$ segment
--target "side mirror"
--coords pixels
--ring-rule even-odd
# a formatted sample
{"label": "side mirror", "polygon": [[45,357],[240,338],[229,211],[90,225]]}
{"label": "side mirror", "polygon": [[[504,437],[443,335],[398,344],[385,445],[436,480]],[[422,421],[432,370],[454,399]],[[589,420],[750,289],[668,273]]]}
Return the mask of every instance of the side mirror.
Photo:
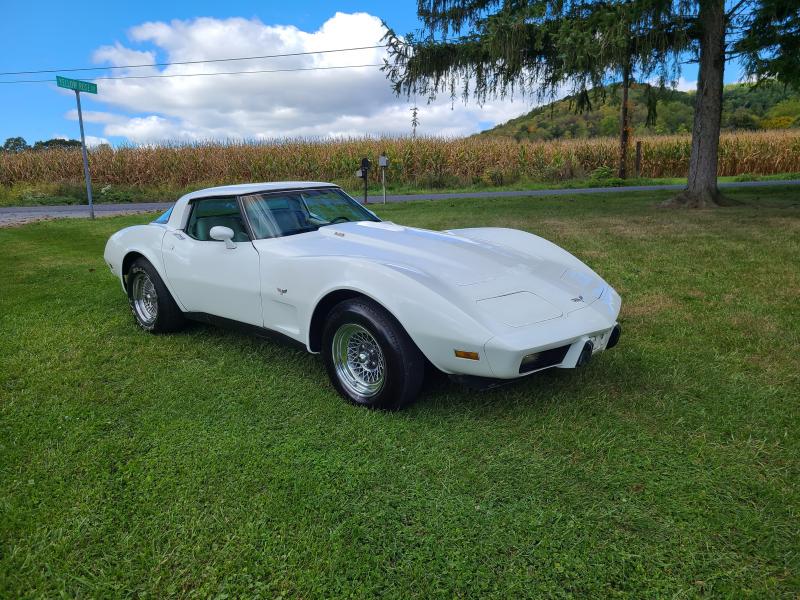
{"label": "side mirror", "polygon": [[215,226],[211,228],[209,235],[213,240],[224,241],[227,249],[232,249],[236,248],[236,244],[232,240],[234,236],[234,232],[231,228],[223,226]]}

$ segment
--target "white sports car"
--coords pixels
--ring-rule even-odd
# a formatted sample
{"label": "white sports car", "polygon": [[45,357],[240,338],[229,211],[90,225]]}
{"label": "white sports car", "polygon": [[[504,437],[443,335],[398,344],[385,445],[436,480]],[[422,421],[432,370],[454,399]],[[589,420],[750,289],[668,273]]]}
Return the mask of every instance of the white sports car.
{"label": "white sports car", "polygon": [[125,228],[110,237],[103,255],[112,272],[121,280],[137,324],[151,332],[176,331],[188,319],[245,326],[257,333],[277,333],[303,344],[311,353],[321,353],[333,384],[344,397],[357,404],[376,408],[399,408],[411,402],[419,393],[427,363],[464,383],[487,384],[517,378],[551,367],[572,368],[586,363],[593,354],[616,345],[621,332],[616,320],[622,303],[614,289],[578,259],[556,245],[524,231],[500,228],[474,228],[437,232],[384,222],[333,184],[313,182],[278,182],[217,187],[189,193],[151,224]]}

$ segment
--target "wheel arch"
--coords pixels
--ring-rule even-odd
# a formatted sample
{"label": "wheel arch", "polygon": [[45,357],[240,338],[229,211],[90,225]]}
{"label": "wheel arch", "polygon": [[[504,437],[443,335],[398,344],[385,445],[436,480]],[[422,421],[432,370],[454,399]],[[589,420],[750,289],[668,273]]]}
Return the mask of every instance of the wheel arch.
{"label": "wheel arch", "polygon": [[348,288],[343,288],[330,291],[319,300],[314,308],[309,324],[308,333],[308,349],[312,352],[316,353],[321,351],[322,341],[322,335],[327,316],[334,307],[345,300],[357,298],[365,298],[371,300],[379,305],[390,314],[392,313],[380,302],[366,294],[360,291]]}
{"label": "wheel arch", "polygon": [[411,333],[394,311],[374,295],[359,289],[349,288],[338,288],[328,292],[319,299],[312,313],[308,329],[308,350],[314,353],[320,352],[323,332],[327,317],[335,306],[346,300],[360,298],[371,301],[385,311],[388,316],[404,331],[415,346],[424,354],[424,352],[414,338]]}
{"label": "wheel arch", "polygon": [[181,310],[186,310],[172,288],[171,283],[167,277],[163,266],[156,257],[150,255],[150,253],[137,247],[127,249],[122,259],[120,266],[120,276],[123,287],[127,292],[127,277],[131,267],[136,260],[140,258],[147,260],[156,272],[174,300]]}
{"label": "wheel arch", "polygon": [[136,250],[131,250],[126,253],[123,258],[121,266],[121,275],[124,281],[127,285],[127,277],[131,267],[134,262],[139,258],[143,258],[147,260],[152,264],[152,262],[145,255],[140,252]]}
{"label": "wheel arch", "polygon": [[127,277],[133,264],[137,259],[141,258],[147,261],[155,269],[159,276],[172,294],[170,287],[163,271],[163,266],[159,264],[159,261],[154,259],[155,257],[151,256],[149,252],[144,251],[139,248],[131,248],[126,251],[122,259],[120,267],[120,274],[123,281],[123,285],[127,287]]}

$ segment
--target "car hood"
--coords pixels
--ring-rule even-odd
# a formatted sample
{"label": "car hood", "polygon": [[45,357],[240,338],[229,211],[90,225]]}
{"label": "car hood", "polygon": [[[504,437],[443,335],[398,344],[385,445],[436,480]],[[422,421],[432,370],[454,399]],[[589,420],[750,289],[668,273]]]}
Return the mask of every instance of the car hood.
{"label": "car hood", "polygon": [[454,301],[458,298],[482,312],[495,315],[506,326],[517,327],[561,316],[585,307],[601,296],[607,285],[594,272],[567,253],[554,255],[550,243],[541,239],[541,253],[528,246],[524,250],[479,239],[481,229],[440,232],[402,226],[389,222],[359,222],[326,226],[313,233],[283,239],[292,245],[294,255],[341,256],[365,259],[431,278],[448,289]]}

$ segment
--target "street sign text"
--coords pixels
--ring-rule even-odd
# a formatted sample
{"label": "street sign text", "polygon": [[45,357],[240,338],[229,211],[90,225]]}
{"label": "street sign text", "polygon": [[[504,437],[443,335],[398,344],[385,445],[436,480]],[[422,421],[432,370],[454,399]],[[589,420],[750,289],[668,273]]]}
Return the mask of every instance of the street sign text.
{"label": "street sign text", "polygon": [[97,85],[93,83],[84,81],[67,78],[57,75],[56,80],[58,87],[89,93],[97,94]]}

